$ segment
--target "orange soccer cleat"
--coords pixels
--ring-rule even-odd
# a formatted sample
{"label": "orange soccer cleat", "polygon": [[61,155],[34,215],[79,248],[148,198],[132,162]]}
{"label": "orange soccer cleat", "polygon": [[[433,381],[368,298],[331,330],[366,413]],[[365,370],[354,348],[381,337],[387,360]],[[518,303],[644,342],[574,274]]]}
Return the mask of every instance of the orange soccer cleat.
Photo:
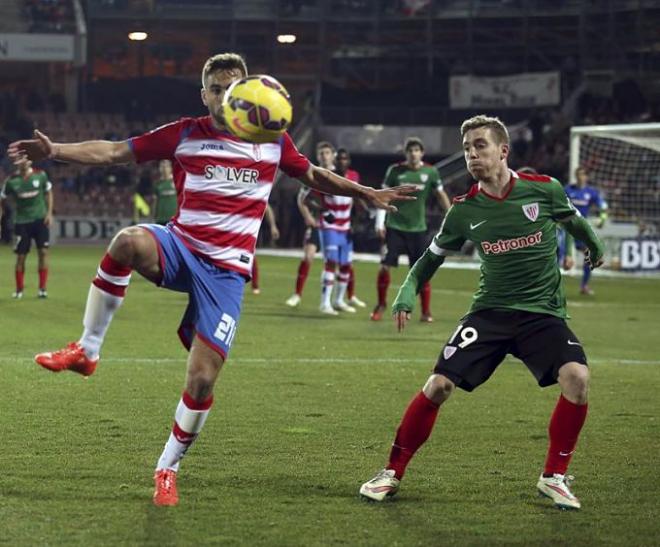
{"label": "orange soccer cleat", "polygon": [[41,366],[51,371],[58,372],[65,370],[69,370],[80,374],[86,377],[92,375],[95,371],[99,359],[93,360],[89,359],[85,354],[84,350],[80,344],[76,342],[72,342],[62,349],[55,352],[46,352],[35,355],[35,362]]}
{"label": "orange soccer cleat", "polygon": [[157,506],[172,506],[177,505],[179,500],[176,485],[176,472],[169,469],[161,469],[156,471],[154,475],[155,487],[153,498],[153,503]]}
{"label": "orange soccer cleat", "polygon": [[373,321],[380,321],[382,318],[385,312],[385,306],[378,304],[374,309],[370,315],[370,319]]}

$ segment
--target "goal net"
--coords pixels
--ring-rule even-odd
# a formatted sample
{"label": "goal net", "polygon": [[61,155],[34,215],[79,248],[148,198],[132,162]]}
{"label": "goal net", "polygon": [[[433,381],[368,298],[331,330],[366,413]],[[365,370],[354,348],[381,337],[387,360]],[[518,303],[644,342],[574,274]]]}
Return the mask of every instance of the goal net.
{"label": "goal net", "polygon": [[608,252],[607,263],[617,268],[621,239],[642,236],[657,236],[660,232],[660,123],[571,127],[570,158],[570,182],[575,182],[576,167],[585,167],[589,174],[590,183],[601,191],[609,206],[609,220],[601,234],[607,244]]}

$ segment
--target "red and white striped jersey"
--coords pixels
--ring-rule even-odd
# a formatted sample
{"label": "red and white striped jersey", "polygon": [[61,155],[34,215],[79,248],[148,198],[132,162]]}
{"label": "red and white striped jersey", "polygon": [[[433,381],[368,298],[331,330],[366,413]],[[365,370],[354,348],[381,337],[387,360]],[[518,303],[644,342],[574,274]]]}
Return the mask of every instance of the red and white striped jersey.
{"label": "red and white striped jersey", "polygon": [[[338,196],[318,193],[321,204],[320,229],[342,231],[350,231],[351,227],[351,215],[353,203],[353,198],[345,196]],[[348,179],[359,184],[359,173],[349,168],[343,176]],[[331,213],[333,218],[333,222],[328,222],[325,217],[327,213]]]}
{"label": "red and white striped jersey", "polygon": [[291,177],[300,177],[310,168],[309,160],[298,151],[289,135],[285,133],[277,143],[255,144],[242,141],[225,131],[221,131],[214,127],[210,116],[196,118],[184,118],[128,140],[137,162],[167,159],[172,160],[174,181],[177,192],[178,210],[172,221],[174,232],[191,251],[220,267],[250,275],[257,238],[278,167]]}

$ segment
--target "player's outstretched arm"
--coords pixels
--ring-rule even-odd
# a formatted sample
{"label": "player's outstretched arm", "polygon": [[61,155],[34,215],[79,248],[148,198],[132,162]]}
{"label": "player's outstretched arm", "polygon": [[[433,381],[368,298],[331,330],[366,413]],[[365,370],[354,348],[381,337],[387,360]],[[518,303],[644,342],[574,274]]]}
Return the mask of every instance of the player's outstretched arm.
{"label": "player's outstretched arm", "polygon": [[399,332],[404,329],[406,321],[410,319],[410,315],[413,310],[417,294],[425,283],[430,280],[444,261],[444,256],[437,255],[428,248],[424,253],[415,263],[408,273],[404,282],[398,292],[392,307],[393,316]]}
{"label": "player's outstretched arm", "polygon": [[16,141],[11,143],[8,148],[8,154],[12,161],[17,161],[23,158],[27,158],[34,162],[38,162],[48,158],[61,161],[93,165],[106,165],[130,163],[134,161],[133,153],[127,141],[116,142],[99,140],[74,143],[54,143],[44,134],[35,129],[33,139]]}
{"label": "player's outstretched arm", "polygon": [[364,186],[342,177],[331,171],[315,166],[311,166],[307,173],[299,179],[302,183],[320,192],[333,195],[340,195],[364,199],[374,207],[388,211],[397,212],[396,207],[390,203],[396,201],[411,201],[417,198],[411,195],[419,190],[413,185],[403,185],[392,188],[386,188],[379,190]]}
{"label": "player's outstretched arm", "polygon": [[596,235],[591,226],[580,214],[575,214],[567,218],[559,220],[570,235],[577,240],[584,242],[589,250],[585,253],[585,257],[592,270],[603,264],[604,246],[600,239]]}

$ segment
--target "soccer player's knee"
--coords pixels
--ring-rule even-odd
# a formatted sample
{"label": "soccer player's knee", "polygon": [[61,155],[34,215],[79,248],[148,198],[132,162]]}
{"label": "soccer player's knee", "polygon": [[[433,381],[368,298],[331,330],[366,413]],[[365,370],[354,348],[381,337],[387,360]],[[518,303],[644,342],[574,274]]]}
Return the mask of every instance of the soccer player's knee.
{"label": "soccer player's knee", "polygon": [[115,251],[122,253],[126,253],[133,254],[139,244],[139,239],[142,235],[143,230],[134,226],[124,228],[116,234],[111,244],[111,248]]}
{"label": "soccer player's knee", "polygon": [[590,377],[589,368],[585,365],[574,362],[563,365],[558,373],[563,383],[573,391],[577,393],[586,394],[588,390]]}
{"label": "soccer player's knee", "polygon": [[443,375],[433,374],[428,379],[423,389],[424,395],[436,404],[440,404],[448,399],[455,388],[455,386],[453,382]]}

